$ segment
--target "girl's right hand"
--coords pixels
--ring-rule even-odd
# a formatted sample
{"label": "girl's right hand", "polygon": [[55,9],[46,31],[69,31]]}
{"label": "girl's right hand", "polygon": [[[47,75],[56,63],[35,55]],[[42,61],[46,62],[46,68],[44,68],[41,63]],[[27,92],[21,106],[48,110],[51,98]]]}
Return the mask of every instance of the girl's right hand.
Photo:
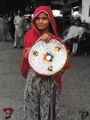
{"label": "girl's right hand", "polygon": [[40,37],[39,37],[37,41],[41,40],[45,41],[49,41],[51,38],[52,37],[48,34],[46,33],[44,34]]}

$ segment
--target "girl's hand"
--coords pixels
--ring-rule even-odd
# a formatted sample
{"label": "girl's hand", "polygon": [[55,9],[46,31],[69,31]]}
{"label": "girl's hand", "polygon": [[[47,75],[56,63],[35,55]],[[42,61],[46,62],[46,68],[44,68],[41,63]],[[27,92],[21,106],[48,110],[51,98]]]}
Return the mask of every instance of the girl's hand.
{"label": "girl's hand", "polygon": [[24,56],[23,54],[23,59],[28,59],[28,55],[31,48],[27,48],[25,51]]}
{"label": "girl's hand", "polygon": [[48,34],[46,33],[44,34],[40,37],[39,37],[37,41],[41,40],[45,41],[49,41],[51,38],[52,37]]}

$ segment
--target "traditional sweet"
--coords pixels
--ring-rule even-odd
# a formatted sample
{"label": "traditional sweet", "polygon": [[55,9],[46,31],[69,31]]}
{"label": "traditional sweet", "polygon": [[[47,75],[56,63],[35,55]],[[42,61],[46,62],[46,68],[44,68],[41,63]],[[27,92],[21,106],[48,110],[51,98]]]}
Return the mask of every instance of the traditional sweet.
{"label": "traditional sweet", "polygon": [[38,73],[42,75],[50,76],[53,75],[62,70],[65,65],[67,61],[67,51],[64,45],[57,40],[56,39],[52,39],[48,42],[46,42],[41,40],[35,43],[32,47],[29,53],[29,55],[28,60],[30,65],[33,69],[34,70]]}

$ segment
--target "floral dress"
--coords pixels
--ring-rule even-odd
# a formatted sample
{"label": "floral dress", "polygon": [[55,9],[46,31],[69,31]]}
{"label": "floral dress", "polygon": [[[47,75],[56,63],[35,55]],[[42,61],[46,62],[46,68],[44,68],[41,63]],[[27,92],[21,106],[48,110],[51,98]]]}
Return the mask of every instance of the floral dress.
{"label": "floral dress", "polygon": [[25,106],[24,110],[25,110],[24,120],[60,120],[60,92],[59,92],[54,80],[53,79],[53,78],[49,76],[50,77],[41,76],[36,73],[31,69],[30,70],[28,74],[27,80],[25,88],[24,98],[25,102]]}

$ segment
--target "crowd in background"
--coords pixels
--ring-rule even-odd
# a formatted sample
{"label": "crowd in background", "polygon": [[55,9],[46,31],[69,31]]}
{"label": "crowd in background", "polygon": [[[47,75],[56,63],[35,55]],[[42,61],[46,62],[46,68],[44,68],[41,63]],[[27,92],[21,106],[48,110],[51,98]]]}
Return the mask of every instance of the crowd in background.
{"label": "crowd in background", "polygon": [[64,30],[62,34],[62,38],[63,40],[66,44],[69,50],[69,54],[72,56],[83,55],[90,54],[89,50],[90,48],[90,39],[89,41],[90,37],[90,33],[89,24],[88,25],[85,21],[81,21],[81,18],[77,17],[79,18],[71,18],[70,23]]}
{"label": "crowd in background", "polygon": [[[13,42],[13,46],[11,47],[16,48],[23,48],[24,35],[26,32],[31,26],[31,17],[30,15],[27,19],[25,16],[24,12],[20,10],[19,10],[12,12],[11,10],[8,14],[0,15],[0,41],[7,41],[8,39],[8,35],[9,33]],[[70,24],[65,28],[67,29],[63,30],[64,27],[62,25],[64,24],[60,24],[62,19],[59,19],[55,18],[56,22],[58,25],[58,27],[63,31],[60,31],[60,36],[62,36],[62,39],[68,38],[68,40],[66,42],[67,46],[69,49],[69,53],[73,55],[76,55],[78,51],[80,44],[81,46],[82,40],[83,39],[85,39],[85,35],[87,34],[83,34],[87,31],[88,27],[88,24],[87,26],[84,20],[83,23],[82,23],[80,19],[75,19],[77,20],[72,19],[70,22]]]}
{"label": "crowd in background", "polygon": [[8,34],[10,34],[11,38],[13,41],[13,48],[23,48],[23,40],[25,32],[30,28],[30,19],[26,19],[23,12],[19,10],[16,11],[12,13],[11,11],[9,14],[0,15],[0,41],[7,41],[8,39]]}

